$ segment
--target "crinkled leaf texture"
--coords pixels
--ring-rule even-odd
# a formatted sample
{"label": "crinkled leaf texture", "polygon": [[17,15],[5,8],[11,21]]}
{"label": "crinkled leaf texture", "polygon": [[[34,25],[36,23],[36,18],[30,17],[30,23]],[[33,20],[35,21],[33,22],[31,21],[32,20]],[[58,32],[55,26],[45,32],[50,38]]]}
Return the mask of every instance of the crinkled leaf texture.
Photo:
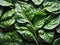
{"label": "crinkled leaf texture", "polygon": [[0,44],[3,45],[51,45],[53,41],[53,45],[60,45],[60,2],[57,0],[0,0]]}
{"label": "crinkled leaf texture", "polygon": [[60,5],[58,1],[55,0],[51,1],[53,0],[49,1],[51,0],[45,0],[43,4],[43,5],[47,11],[52,13],[56,13],[57,10],[57,13],[60,9],[60,7],[59,9]]}
{"label": "crinkled leaf texture", "polygon": [[[1,37],[0,38],[1,45],[23,45],[23,41],[22,40],[16,31],[12,31],[14,32],[9,32],[5,34],[0,33],[0,36],[3,36]],[[4,42],[4,43],[3,44],[3,42]]]}
{"label": "crinkled leaf texture", "polygon": [[52,20],[42,28],[46,29],[53,29],[59,25],[60,23],[60,14],[58,17]]}
{"label": "crinkled leaf texture", "polygon": [[0,27],[5,28],[5,27],[9,27],[11,25],[15,22],[14,15],[13,15],[15,11],[13,10],[15,9],[12,9],[10,10],[5,13],[4,14],[1,18],[0,21]]}
{"label": "crinkled leaf texture", "polygon": [[39,32],[38,32],[40,37],[46,42],[47,42],[51,43],[54,37],[54,32],[46,32],[43,30],[39,30]]}

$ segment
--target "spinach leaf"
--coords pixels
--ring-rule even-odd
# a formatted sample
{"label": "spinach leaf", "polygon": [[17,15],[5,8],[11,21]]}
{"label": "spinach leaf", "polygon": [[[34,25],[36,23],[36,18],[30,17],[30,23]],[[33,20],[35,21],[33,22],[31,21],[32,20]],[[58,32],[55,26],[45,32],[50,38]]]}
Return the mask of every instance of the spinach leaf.
{"label": "spinach leaf", "polygon": [[[12,31],[14,32],[9,32],[4,35],[3,40],[0,41],[2,44],[3,45],[23,45],[23,41],[22,40],[16,31]],[[4,42],[4,43],[3,44],[3,42]]]}
{"label": "spinach leaf", "polygon": [[60,38],[58,38],[55,40],[54,41],[52,45],[60,45]]}
{"label": "spinach leaf", "polygon": [[3,14],[3,15],[0,20],[3,21],[8,19],[14,16],[15,15],[13,15],[15,11],[13,10],[15,9],[12,9],[10,10]]}
{"label": "spinach leaf", "polygon": [[60,45],[60,1],[58,0],[0,0],[0,45]]}
{"label": "spinach leaf", "polygon": [[0,22],[0,27],[5,28],[11,26],[15,21],[15,19],[13,18],[11,19],[10,19],[6,21]]}
{"label": "spinach leaf", "polygon": [[58,16],[58,17],[52,20],[50,21],[52,22],[50,22],[43,27],[45,29],[53,29],[59,25],[60,23],[60,16]]}
{"label": "spinach leaf", "polygon": [[60,32],[60,24],[56,30],[59,34]]}
{"label": "spinach leaf", "polygon": [[53,13],[59,10],[60,10],[59,7],[60,3],[56,0],[50,1],[51,0],[47,0],[49,1],[45,0],[43,4],[43,5],[47,11]]}
{"label": "spinach leaf", "polygon": [[39,5],[44,1],[42,0],[31,0],[33,1],[35,5]]}
{"label": "spinach leaf", "polygon": [[38,32],[40,37],[46,42],[47,42],[51,43],[54,37],[54,32],[46,32],[43,30],[39,30],[39,32]]}
{"label": "spinach leaf", "polygon": [[0,5],[3,6],[11,6],[12,4],[4,0],[0,0]]}

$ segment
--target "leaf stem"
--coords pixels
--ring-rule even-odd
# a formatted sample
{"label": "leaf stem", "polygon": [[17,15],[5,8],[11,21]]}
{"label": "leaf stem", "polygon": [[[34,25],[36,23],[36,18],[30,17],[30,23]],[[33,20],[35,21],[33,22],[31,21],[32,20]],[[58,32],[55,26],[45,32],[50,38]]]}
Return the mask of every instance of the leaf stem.
{"label": "leaf stem", "polygon": [[31,24],[33,31],[30,31],[33,33],[34,37],[33,37],[37,45],[39,45],[39,44],[36,33],[34,30],[33,24],[29,21],[29,24]]}
{"label": "leaf stem", "polygon": [[34,36],[35,37],[33,37],[37,45],[39,45],[38,39],[37,38],[36,31],[34,31],[36,29],[34,29],[33,25],[28,19],[25,15],[24,16],[27,20],[27,21],[31,26],[33,30],[32,32],[32,29],[31,31]]}

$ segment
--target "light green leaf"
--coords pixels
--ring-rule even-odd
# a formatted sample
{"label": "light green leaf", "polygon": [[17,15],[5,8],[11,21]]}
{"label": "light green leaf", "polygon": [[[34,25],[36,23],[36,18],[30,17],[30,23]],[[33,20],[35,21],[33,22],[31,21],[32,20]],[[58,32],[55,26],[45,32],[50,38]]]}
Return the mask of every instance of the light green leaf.
{"label": "light green leaf", "polygon": [[59,8],[60,2],[59,2],[56,0],[51,1],[53,0],[49,1],[51,0],[45,0],[43,4],[43,5],[48,12],[54,13],[56,11],[60,10]]}
{"label": "light green leaf", "polygon": [[44,1],[42,0],[31,0],[33,1],[35,5],[39,5]]}
{"label": "light green leaf", "polygon": [[20,4],[15,4],[16,8],[15,10],[16,14],[16,16],[15,16],[17,20],[17,22],[22,23],[28,22],[28,21],[24,13],[23,12],[22,8],[21,8]]}
{"label": "light green leaf", "polygon": [[0,0],[0,5],[3,6],[11,6],[12,4],[4,0]]}

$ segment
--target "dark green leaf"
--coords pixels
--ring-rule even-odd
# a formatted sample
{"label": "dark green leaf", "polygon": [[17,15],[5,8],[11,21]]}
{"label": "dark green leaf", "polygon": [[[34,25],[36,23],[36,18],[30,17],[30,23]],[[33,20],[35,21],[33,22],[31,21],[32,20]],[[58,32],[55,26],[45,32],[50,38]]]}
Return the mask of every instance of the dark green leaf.
{"label": "dark green leaf", "polygon": [[[33,25],[34,24],[34,28],[36,30],[40,28],[44,25],[44,19],[39,19],[38,18],[34,21]],[[38,20],[37,19],[38,19]]]}
{"label": "dark green leaf", "polygon": [[37,44],[31,43],[27,43],[24,45],[35,45]]}
{"label": "dark green leaf", "polygon": [[0,22],[0,27],[4,28],[12,25],[15,21],[15,19],[13,18],[11,19],[10,19],[6,21]]}
{"label": "dark green leaf", "polygon": [[[32,20],[34,16],[34,8],[30,5],[26,3],[22,2],[18,2],[20,3],[15,4],[16,8],[15,10],[16,14],[17,22],[22,23],[30,22],[27,20]],[[22,5],[23,5],[23,6],[22,7]]]}
{"label": "dark green leaf", "polygon": [[[2,44],[3,45],[23,45],[23,41],[22,40],[16,31],[12,31],[14,32],[9,32],[5,34],[3,40],[0,41]],[[4,43],[3,44],[3,42],[4,42]]]}
{"label": "dark green leaf", "polygon": [[21,26],[17,24],[15,24],[15,28],[18,30],[28,30],[28,28],[24,26]]}
{"label": "dark green leaf", "polygon": [[58,18],[55,18],[52,20],[42,28],[46,29],[53,29],[59,25],[60,21],[60,16],[56,17]]}
{"label": "dark green leaf", "polygon": [[56,30],[60,35],[60,24]]}
{"label": "dark green leaf", "polygon": [[24,39],[29,41],[30,39],[30,41],[34,40],[34,38],[33,40],[34,36],[31,32],[26,30],[24,31],[17,30],[23,37]]}
{"label": "dark green leaf", "polygon": [[51,43],[54,37],[54,32],[46,32],[43,30],[39,30],[39,32],[38,32],[40,37],[46,42],[50,42]]}
{"label": "dark green leaf", "polygon": [[0,20],[3,21],[8,19],[12,17],[15,11],[13,10],[15,9],[12,9],[10,10],[5,13],[4,14],[1,18]]}
{"label": "dark green leaf", "polygon": [[58,38],[55,40],[54,41],[52,45],[60,45],[60,38]]}

